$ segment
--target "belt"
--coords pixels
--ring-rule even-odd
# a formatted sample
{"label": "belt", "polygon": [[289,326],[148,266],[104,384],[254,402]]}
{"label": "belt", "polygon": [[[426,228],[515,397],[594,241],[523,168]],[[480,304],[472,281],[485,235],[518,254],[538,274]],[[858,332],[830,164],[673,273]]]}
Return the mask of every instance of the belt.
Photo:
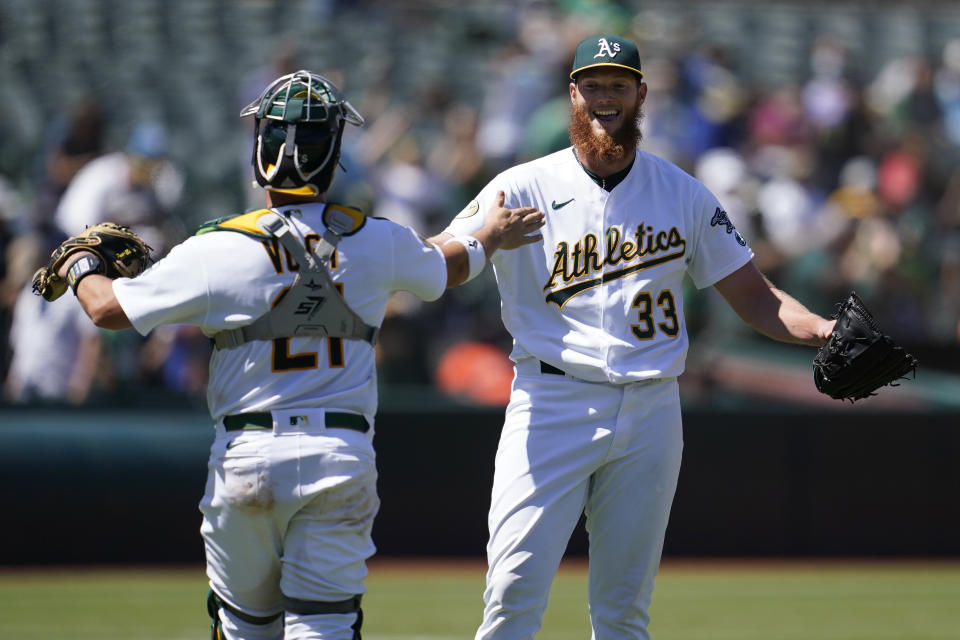
{"label": "belt", "polygon": [[[591,382],[593,381],[584,380],[568,374],[564,371],[554,366],[542,361],[539,361],[539,369],[541,374],[548,374],[566,376],[575,380],[581,380],[585,382]],[[614,384],[629,384],[650,383],[661,382],[674,379],[675,378],[648,378],[625,383],[611,383]]]}
{"label": "belt", "polygon": [[[273,415],[268,412],[257,412],[255,413],[244,413],[225,416],[223,422],[226,431],[242,430],[249,427],[269,429],[273,428]],[[345,428],[365,433],[369,430],[370,426],[367,420],[363,415],[343,412],[326,412],[325,417],[325,428]]]}
{"label": "belt", "polygon": [[567,375],[564,371],[547,363],[540,361],[540,372],[544,374]]}

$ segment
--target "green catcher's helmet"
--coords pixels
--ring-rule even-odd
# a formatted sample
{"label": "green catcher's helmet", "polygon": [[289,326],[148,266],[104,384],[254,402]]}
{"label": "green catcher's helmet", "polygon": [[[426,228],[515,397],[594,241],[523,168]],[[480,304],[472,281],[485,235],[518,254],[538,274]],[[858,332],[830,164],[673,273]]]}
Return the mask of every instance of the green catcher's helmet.
{"label": "green catcher's helmet", "polygon": [[333,172],[339,161],[341,137],[346,122],[360,127],[365,120],[340,94],[339,90],[326,78],[306,70],[301,70],[274,80],[258,98],[240,112],[240,118],[253,115],[255,119],[255,145],[252,162],[257,183],[265,189],[299,195],[318,195],[327,191],[332,181]]}

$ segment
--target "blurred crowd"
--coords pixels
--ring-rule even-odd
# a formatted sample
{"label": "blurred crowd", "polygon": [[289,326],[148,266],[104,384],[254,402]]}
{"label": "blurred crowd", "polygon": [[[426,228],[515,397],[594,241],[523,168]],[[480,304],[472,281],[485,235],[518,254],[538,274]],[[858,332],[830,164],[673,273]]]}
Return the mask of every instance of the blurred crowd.
{"label": "blurred crowd", "polygon": [[[259,67],[235,73],[235,100],[223,117],[236,137],[226,145],[236,159],[222,194],[223,210],[195,206],[189,187],[199,169],[190,155],[173,150],[171,123],[161,120],[111,119],[116,111],[94,92],[62,108],[17,175],[0,176],[0,373],[7,402],[115,400],[146,389],[170,391],[202,403],[210,344],[194,330],[170,327],[143,338],[131,332],[101,333],[89,323],[70,294],[48,305],[30,292],[31,275],[63,238],[104,219],[127,224],[144,235],[159,258],[203,221],[261,205],[263,194],[249,186],[249,131],[236,115],[274,76],[305,67],[327,74],[368,121],[364,129],[345,133],[342,164],[330,198],[416,228],[425,236],[439,231],[499,170],[569,145],[567,75],[573,48],[582,37],[604,30],[623,32],[639,42],[648,92],[643,114],[643,149],[669,159],[708,185],[756,252],[758,265],[773,281],[822,314],[855,289],[894,334],[911,343],[958,344],[960,336],[960,31],[934,53],[889,56],[866,75],[843,38],[825,32],[813,38],[804,54],[802,77],[773,81],[748,74],[750,61],[723,44],[692,36],[667,47],[653,20],[640,21],[619,3],[535,3],[475,37],[477,50],[430,50],[430,29],[399,12],[393,25],[400,34],[424,67],[397,68],[397,61],[382,57],[357,63],[318,58],[296,34],[284,34]],[[378,348],[381,383],[430,385],[489,404],[502,403],[511,372],[502,365],[510,342],[500,323],[498,298],[490,272],[429,305],[400,294],[393,300]],[[715,329],[721,320],[710,293],[688,291],[688,325],[693,337]],[[365,6],[318,2],[315,11],[329,22]],[[442,74],[432,65],[440,55],[454,59]],[[583,5],[608,8],[584,18]]]}

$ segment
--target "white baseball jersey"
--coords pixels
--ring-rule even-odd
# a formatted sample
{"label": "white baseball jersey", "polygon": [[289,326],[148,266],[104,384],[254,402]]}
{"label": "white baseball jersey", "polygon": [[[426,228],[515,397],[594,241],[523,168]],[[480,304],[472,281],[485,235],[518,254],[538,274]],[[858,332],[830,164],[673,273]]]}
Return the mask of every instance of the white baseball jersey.
{"label": "white baseball jersey", "polygon": [[[135,279],[115,279],[113,286],[114,294],[136,330],[144,336],[160,324],[196,324],[207,335],[245,325],[268,311],[294,279],[294,266],[276,240],[264,236],[254,221],[267,210],[242,215],[230,224],[248,232],[216,231],[190,237]],[[229,414],[300,408],[325,407],[371,415],[376,413],[377,393],[373,345],[360,340],[305,337],[251,342],[232,349],[215,350],[211,359],[207,401],[213,419]],[[438,299],[446,289],[447,271],[442,253],[410,229],[387,220],[366,217],[360,229],[343,237],[330,263],[332,277],[350,307],[368,324],[380,327],[390,295],[403,289],[427,301]],[[327,205],[320,203],[280,207],[275,210],[288,213],[297,233],[308,247],[323,233],[322,215]]]}
{"label": "white baseball jersey", "polygon": [[685,273],[699,289],[711,285],[747,263],[754,255],[732,224],[718,201],[701,183],[671,163],[639,150],[625,179],[610,192],[597,185],[582,169],[571,147],[507,170],[495,177],[445,230],[454,235],[467,235],[480,228],[498,190],[506,192],[506,208],[532,206],[546,213],[542,242],[507,251],[497,251],[492,260],[501,295],[503,323],[514,339],[512,360],[534,357],[585,381],[620,383],[677,376],[683,372],[688,343],[684,317],[682,287]]}

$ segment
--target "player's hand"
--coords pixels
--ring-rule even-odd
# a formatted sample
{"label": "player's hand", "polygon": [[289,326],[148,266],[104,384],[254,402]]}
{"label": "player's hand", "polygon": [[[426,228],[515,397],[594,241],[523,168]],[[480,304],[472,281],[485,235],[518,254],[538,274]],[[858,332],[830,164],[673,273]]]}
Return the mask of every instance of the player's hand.
{"label": "player's hand", "polygon": [[816,338],[822,346],[831,336],[837,319],[823,319],[816,329]]}
{"label": "player's hand", "polygon": [[504,191],[498,191],[494,203],[487,215],[484,227],[490,238],[497,242],[499,249],[513,249],[542,240],[542,234],[535,232],[545,225],[545,214],[532,207],[523,207],[512,209],[504,208],[505,196]]}

